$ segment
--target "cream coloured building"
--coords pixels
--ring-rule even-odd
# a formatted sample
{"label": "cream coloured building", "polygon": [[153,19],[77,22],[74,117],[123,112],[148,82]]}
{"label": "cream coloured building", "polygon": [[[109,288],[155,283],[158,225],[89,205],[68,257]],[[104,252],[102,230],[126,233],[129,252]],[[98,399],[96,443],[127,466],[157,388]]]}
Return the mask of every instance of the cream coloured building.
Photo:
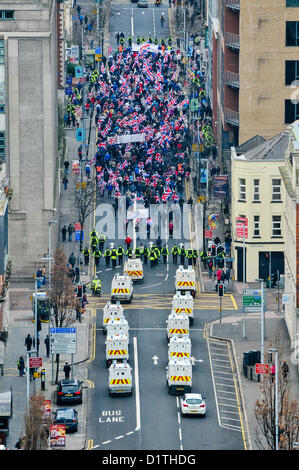
{"label": "cream coloured building", "polygon": [[232,251],[234,276],[237,281],[243,281],[243,238],[238,236],[236,229],[236,217],[246,218],[248,222],[248,234],[245,240],[245,282],[252,282],[259,278],[268,279],[271,274],[275,276],[279,270],[279,275],[284,274],[284,212],[285,192],[279,168],[284,161],[285,155],[289,140],[288,132],[282,132],[273,138],[258,145],[243,154],[238,155],[235,147],[231,147],[231,211]]}

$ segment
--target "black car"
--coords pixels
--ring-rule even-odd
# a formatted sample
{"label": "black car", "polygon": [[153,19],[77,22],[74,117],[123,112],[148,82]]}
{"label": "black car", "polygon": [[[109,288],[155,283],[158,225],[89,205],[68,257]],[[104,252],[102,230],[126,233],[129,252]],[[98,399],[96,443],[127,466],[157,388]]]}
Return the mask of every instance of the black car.
{"label": "black car", "polygon": [[65,425],[65,428],[66,432],[76,432],[78,429],[78,415],[77,411],[73,408],[61,408],[53,412],[54,417],[53,418],[53,424],[58,425]]}
{"label": "black car", "polygon": [[57,394],[57,404],[70,403],[70,402],[75,403],[82,404],[82,382],[77,379],[65,379],[58,382],[56,394]]}

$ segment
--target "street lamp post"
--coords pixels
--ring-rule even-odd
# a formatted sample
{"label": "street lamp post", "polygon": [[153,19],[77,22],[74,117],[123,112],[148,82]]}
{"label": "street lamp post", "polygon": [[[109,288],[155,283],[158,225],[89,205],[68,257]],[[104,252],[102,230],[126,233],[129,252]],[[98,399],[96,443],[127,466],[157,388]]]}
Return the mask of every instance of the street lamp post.
{"label": "street lamp post", "polygon": [[256,279],[256,281],[261,282],[261,362],[263,365],[264,361],[264,318],[264,279]]}
{"label": "street lamp post", "polygon": [[57,220],[49,220],[48,223],[49,223],[48,232],[48,239],[49,249],[48,247],[49,253],[48,259],[49,273],[49,288],[51,288],[52,276],[52,258],[53,260],[52,252],[52,245],[51,230],[51,226],[52,224],[56,224],[58,223]]}
{"label": "street lamp post", "polygon": [[279,377],[278,370],[278,349],[274,348],[270,348],[269,347],[268,352],[273,353],[275,353],[275,450],[279,450],[279,435],[278,416],[278,375]]}
{"label": "street lamp post", "polygon": [[29,407],[30,393],[29,394],[30,387],[30,375],[29,360],[31,353],[33,353],[38,352],[34,349],[34,350],[27,351],[27,366],[26,370],[27,376],[27,407],[29,411]]}

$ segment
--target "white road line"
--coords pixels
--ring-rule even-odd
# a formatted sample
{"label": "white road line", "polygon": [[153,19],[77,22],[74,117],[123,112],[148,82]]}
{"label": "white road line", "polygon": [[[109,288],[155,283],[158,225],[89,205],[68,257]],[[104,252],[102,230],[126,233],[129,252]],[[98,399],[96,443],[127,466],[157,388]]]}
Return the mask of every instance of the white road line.
{"label": "white road line", "polygon": [[120,435],[120,436],[115,437],[115,441],[116,440],[120,439],[124,437],[124,435]]}
{"label": "white road line", "polygon": [[127,432],[126,435],[130,435],[134,434],[134,431],[130,431],[132,432]]}
{"label": "white road line", "polygon": [[133,13],[133,9],[132,7],[131,14],[131,34],[133,38],[134,36],[134,22]]}
{"label": "white road line", "polygon": [[139,380],[138,358],[137,340],[137,336],[133,338],[134,352],[134,356],[135,376],[135,385],[136,405],[136,426],[135,431],[139,430],[141,426],[140,421],[140,409]]}
{"label": "white road line", "polygon": [[139,288],[142,289],[146,289],[160,285],[161,285],[161,282],[154,284],[149,286],[141,287]]}
{"label": "white road line", "polygon": [[155,12],[154,8],[152,9],[153,13],[153,35],[155,38],[156,34],[156,30],[155,19],[155,15],[154,11]]}
{"label": "white road line", "polygon": [[[113,441],[109,440],[107,441],[106,441],[102,443],[103,445],[106,444],[110,443]],[[98,446],[93,446],[93,448],[97,447]]]}

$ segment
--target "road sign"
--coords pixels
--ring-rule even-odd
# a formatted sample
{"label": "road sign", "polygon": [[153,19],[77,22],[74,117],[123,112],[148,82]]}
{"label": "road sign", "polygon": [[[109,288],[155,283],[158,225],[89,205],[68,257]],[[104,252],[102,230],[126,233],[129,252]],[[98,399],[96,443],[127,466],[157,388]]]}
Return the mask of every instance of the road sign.
{"label": "road sign", "polygon": [[205,230],[205,238],[208,239],[212,239],[213,234],[212,230]]}
{"label": "road sign", "polygon": [[268,374],[269,372],[269,365],[267,364],[257,363],[255,366],[255,370],[256,374]]}
{"label": "road sign", "polygon": [[236,217],[236,237],[239,238],[244,238],[244,229],[245,231],[245,239],[249,238],[248,237],[248,219],[246,218],[240,217]]}
{"label": "road sign", "polygon": [[[242,305],[246,312],[258,312],[261,310],[261,306],[262,294],[261,290],[249,289],[243,289],[243,300]],[[264,307],[265,305],[265,291],[264,293]]]}
{"label": "road sign", "polygon": [[37,368],[42,366],[42,357],[30,357],[29,360],[29,368]]}
{"label": "road sign", "polygon": [[51,354],[76,354],[77,350],[77,329],[74,327],[66,328],[68,327],[62,328],[56,328],[52,327],[50,330],[50,350]]}
{"label": "road sign", "polygon": [[66,432],[65,425],[50,425],[50,447],[65,447],[66,436]]}

